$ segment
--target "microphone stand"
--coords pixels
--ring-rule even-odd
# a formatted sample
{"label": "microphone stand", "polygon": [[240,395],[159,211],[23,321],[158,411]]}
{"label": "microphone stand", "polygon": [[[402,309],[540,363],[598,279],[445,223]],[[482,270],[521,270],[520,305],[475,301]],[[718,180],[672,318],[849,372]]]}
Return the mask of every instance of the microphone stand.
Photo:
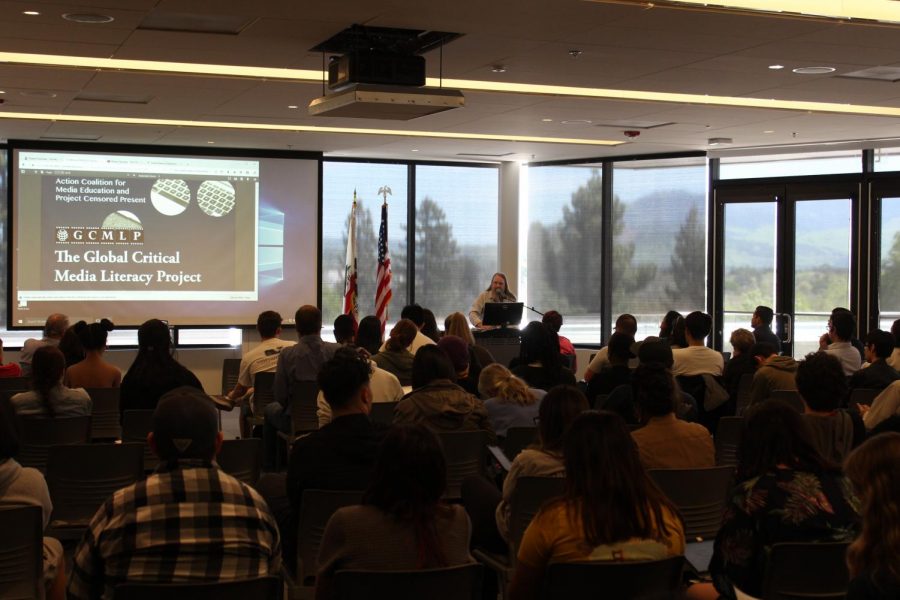
{"label": "microphone stand", "polygon": [[526,305],[523,305],[524,307],[539,315],[543,317],[544,315],[544,313],[537,310],[534,307]]}

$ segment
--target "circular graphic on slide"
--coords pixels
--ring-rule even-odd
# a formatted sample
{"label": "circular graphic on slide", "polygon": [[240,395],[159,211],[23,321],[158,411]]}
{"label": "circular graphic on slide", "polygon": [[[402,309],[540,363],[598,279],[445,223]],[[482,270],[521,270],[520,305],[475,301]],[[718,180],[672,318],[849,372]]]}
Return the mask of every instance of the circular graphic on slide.
{"label": "circular graphic on slide", "polygon": [[189,187],[184,180],[176,179],[158,179],[153,185],[151,189],[151,201],[154,207],[162,214],[169,216],[174,216],[182,213],[187,207],[190,201],[191,196]]}
{"label": "circular graphic on slide", "polygon": [[200,208],[208,215],[215,217],[221,217],[231,212],[235,205],[235,190],[231,183],[227,181],[211,181],[205,181],[201,184],[197,193],[197,202]]}
{"label": "circular graphic on slide", "polygon": [[138,230],[142,229],[142,224],[137,216],[129,211],[121,210],[108,214],[104,219],[101,226],[104,229],[119,229]]}

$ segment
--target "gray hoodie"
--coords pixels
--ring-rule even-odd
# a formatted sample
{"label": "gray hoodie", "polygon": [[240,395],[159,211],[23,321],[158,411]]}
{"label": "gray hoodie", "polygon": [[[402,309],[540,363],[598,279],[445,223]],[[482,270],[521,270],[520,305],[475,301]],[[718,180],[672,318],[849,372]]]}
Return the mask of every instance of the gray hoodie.
{"label": "gray hoodie", "polygon": [[796,381],[797,363],[792,357],[772,355],[756,372],[753,378],[750,394],[750,406],[755,405],[768,399],[774,390],[797,390]]}
{"label": "gray hoodie", "polygon": [[24,468],[14,459],[10,458],[0,462],[0,506],[15,506],[30,505],[41,506],[43,510],[43,525],[46,529],[52,510],[52,506],[47,485],[43,476],[38,470],[31,468]]}

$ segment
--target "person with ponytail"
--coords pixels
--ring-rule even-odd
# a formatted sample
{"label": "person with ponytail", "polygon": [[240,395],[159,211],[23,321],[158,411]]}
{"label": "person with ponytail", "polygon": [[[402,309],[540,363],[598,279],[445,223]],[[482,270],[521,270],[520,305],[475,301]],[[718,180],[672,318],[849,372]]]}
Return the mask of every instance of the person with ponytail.
{"label": "person with ponytail", "polygon": [[91,398],[83,388],[73,389],[63,386],[63,377],[65,370],[65,359],[63,354],[56,346],[43,346],[34,351],[30,381],[31,390],[13,395],[10,401],[18,414],[24,416],[64,417],[87,416],[91,415],[92,405]]}
{"label": "person with ponytail", "polygon": [[482,399],[495,432],[499,436],[505,436],[509,427],[533,427],[539,411],[542,399],[548,392],[535,388],[529,388],[525,382],[512,374],[507,368],[498,363],[493,363],[483,369],[478,380],[478,393]]}
{"label": "person with ponytail", "polygon": [[563,443],[566,481],[562,497],[545,503],[526,529],[518,551],[518,560],[509,591],[510,600],[539,598],[546,567],[553,562],[656,560],[684,554],[685,537],[683,524],[676,508],[652,481],[640,463],[638,452],[624,420],[617,414],[604,411],[588,411],[577,417],[567,431]]}
{"label": "person with ponytail", "polygon": [[120,370],[103,359],[103,355],[107,348],[108,333],[114,329],[113,323],[109,320],[104,318],[98,323],[93,323],[86,325],[78,331],[79,338],[85,353],[84,359],[80,362],[67,368],[65,376],[65,384],[71,387],[96,388],[114,388],[120,386],[122,375]]}
{"label": "person with ponytail", "polygon": [[449,567],[474,562],[469,553],[470,521],[462,507],[443,503],[441,499],[446,487],[446,464],[437,435],[420,425],[399,425],[392,428],[383,441],[376,461],[372,483],[364,495],[361,505],[341,508],[328,521],[322,538],[318,560],[319,569],[316,584],[316,600],[337,598],[332,578],[337,571],[348,569],[377,570],[413,570]]}
{"label": "person with ponytail", "polygon": [[409,319],[400,319],[392,329],[383,349],[372,357],[378,367],[393,374],[399,379],[402,386],[412,386],[412,370],[414,355],[408,350],[419,330],[413,321]]}
{"label": "person with ponytail", "polygon": [[900,496],[900,433],[890,432],[872,437],[851,453],[845,461],[844,472],[851,482],[861,502],[862,530],[860,535],[850,546],[847,556],[847,562],[852,579],[846,596],[848,600],[886,600],[900,598],[900,512],[897,507]]}

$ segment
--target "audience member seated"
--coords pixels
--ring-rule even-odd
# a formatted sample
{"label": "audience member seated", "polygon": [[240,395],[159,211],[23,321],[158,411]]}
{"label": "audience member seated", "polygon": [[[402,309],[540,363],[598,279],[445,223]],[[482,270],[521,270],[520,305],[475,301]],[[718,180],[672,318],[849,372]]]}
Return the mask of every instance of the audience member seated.
{"label": "audience member seated", "polygon": [[861,368],[862,358],[859,352],[850,342],[856,327],[855,317],[848,311],[835,309],[828,322],[828,333],[822,335],[819,341],[820,350],[833,355],[841,361],[843,372],[846,377],[851,376]]}
{"label": "audience member seated", "polygon": [[810,429],[814,446],[821,455],[832,462],[840,464],[850,451],[865,439],[865,429],[861,418],[858,413],[850,413],[838,407],[847,394],[847,386],[839,359],[824,352],[809,353],[799,364],[796,376],[797,387],[804,404],[804,418]]}
{"label": "audience member seated", "polygon": [[586,394],[592,406],[598,395],[608,395],[615,389],[621,385],[627,385],[631,383],[633,373],[629,367],[629,361],[635,357],[631,349],[634,343],[634,337],[624,333],[614,333],[610,338],[607,346],[608,354],[608,361],[592,379],[588,382]]}
{"label": "audience member seated", "polygon": [[575,378],[572,371],[562,366],[558,343],[555,335],[541,323],[535,321],[528,324],[522,333],[520,358],[517,366],[511,369],[513,374],[525,380],[530,387],[548,390],[557,385],[564,384],[575,384]]}
{"label": "audience member seated", "polygon": [[755,343],[770,343],[775,349],[776,353],[781,353],[781,341],[777,335],[772,331],[772,325],[774,318],[774,312],[772,308],[763,305],[757,306],[751,318],[751,326],[754,328],[752,333]]}
{"label": "audience member seated", "polygon": [[4,363],[3,352],[3,343],[0,339],[0,378],[22,377],[22,371],[20,365],[14,362],[8,363]]}
{"label": "audience member seated", "polygon": [[715,466],[715,451],[712,437],[704,426],[683,421],[677,418],[675,412],[678,390],[672,374],[664,364],[659,362],[642,363],[634,372],[633,387],[636,401],[641,420],[645,425],[631,433],[638,449],[641,462],[645,469],[672,468],[682,469],[691,468],[707,468]]}
{"label": "audience member seated", "polygon": [[563,439],[566,483],[564,497],[546,503],[528,526],[518,551],[518,560],[509,593],[510,600],[540,598],[545,569],[552,562],[646,560],[655,560],[683,554],[685,542],[684,529],[676,508],[652,482],[641,465],[636,447],[623,420],[618,415],[603,411],[582,413],[573,423]]}
{"label": "audience member seated", "polygon": [[394,423],[411,423],[422,424],[436,432],[469,431],[481,430],[486,432],[491,443],[497,440],[489,420],[486,408],[480,400],[454,383],[456,374],[452,365],[446,354],[434,344],[419,349],[414,358],[412,378],[413,390],[398,403],[394,416]]}
{"label": "audience member seated", "polygon": [[224,439],[217,426],[217,413],[211,400],[200,389],[184,386],[166,393],[158,402],[148,443],[161,462],[154,474],[113,494],[98,510],[76,550],[69,589],[69,599],[111,598],[113,585],[128,582],[161,583],[218,582],[279,575],[281,554],[278,528],[264,500],[255,490],[220,470],[213,461]]}
{"label": "audience member seated", "polygon": [[895,342],[895,346],[890,357],[885,361],[896,370],[900,371],[900,319],[898,319],[893,322],[891,329],[891,333],[894,337]]}
{"label": "audience member seated", "polygon": [[430,309],[425,308],[423,309],[424,319],[424,323],[421,330],[423,335],[427,337],[436,343],[438,342],[441,337],[441,332],[438,330],[436,318],[434,314]]}
{"label": "audience member seated", "polygon": [[672,371],[675,376],[689,376],[707,374],[720,377],[723,373],[724,361],[722,354],[704,345],[704,341],[711,331],[712,325],[712,318],[708,315],[699,311],[694,311],[685,317],[685,335],[688,347],[673,350],[674,365]]}
{"label": "audience member seated", "polygon": [[683,317],[678,311],[670,310],[665,315],[659,325],[660,328],[658,338],[663,341],[668,343],[673,333],[674,325],[676,320]]}
{"label": "audience member seated", "polygon": [[485,348],[476,344],[475,340],[466,317],[460,312],[453,312],[445,320],[445,334],[454,335],[459,337],[466,341],[469,347],[471,364],[478,364],[481,369],[495,362],[495,360],[489,351]]}
{"label": "audience member seated", "polygon": [[756,342],[753,333],[746,329],[735,329],[730,336],[730,343],[732,347],[731,359],[725,364],[722,384],[729,394],[729,398],[736,402],[741,379],[745,375],[754,375],[758,365],[755,356],[751,353],[751,349]]}
{"label": "audience member seated", "polygon": [[323,341],[320,335],[322,324],[322,313],[316,306],[303,305],[295,312],[295,323],[299,339],[298,343],[282,350],[278,358],[273,387],[273,401],[265,407],[264,444],[264,464],[271,467],[275,462],[276,442],[277,432],[291,433],[291,420],[290,403],[293,392],[299,382],[316,381],[321,366],[332,357],[340,345]]}
{"label": "audience member seated", "polygon": [[[584,379],[587,383],[609,363],[608,354],[609,350],[607,345],[597,351],[587,368],[584,374]],[[637,323],[636,319],[633,315],[625,313],[619,316],[616,320],[613,334],[618,333],[630,335],[633,339],[637,332]],[[636,361],[628,366],[636,366]]]}
{"label": "audience member seated", "polygon": [[425,427],[403,424],[392,429],[382,443],[375,465],[373,481],[365,494],[361,505],[342,508],[335,512],[325,527],[318,558],[319,569],[316,584],[316,599],[323,600],[337,598],[332,578],[337,571],[349,569],[394,571],[403,570],[433,569],[461,565],[474,562],[469,553],[470,522],[462,506],[442,503],[441,497],[446,488],[446,463],[437,437]]}
{"label": "audience member seated", "polygon": [[493,363],[482,370],[478,382],[478,393],[483,400],[493,429],[498,436],[505,436],[509,427],[534,427],[541,403],[547,392],[534,388],[529,388],[525,382],[515,376],[505,367],[498,363]]}
{"label": "audience member seated", "polygon": [[670,337],[668,341],[673,350],[677,349],[688,348],[688,343],[686,337],[686,322],[684,317],[679,315],[673,323]]}
{"label": "audience member seated", "polygon": [[[373,398],[370,382],[371,374],[370,363],[351,348],[341,348],[323,365],[318,375],[319,388],[331,410],[332,420],[320,429],[298,439],[292,446],[286,480],[290,518],[286,519],[276,511],[282,531],[289,532],[284,539],[286,563],[293,569],[295,559],[297,522],[303,491],[308,489],[343,490],[364,490],[369,486],[379,444],[384,436],[384,429],[372,423],[368,418]],[[272,501],[273,509],[280,503]]]}
{"label": "audience member seated", "polygon": [[[745,420],[738,455],[737,484],[731,495],[722,526],[716,538],[710,568],[716,590],[725,598],[735,599],[735,587],[754,597],[760,597],[768,547],[778,542],[851,541],[858,525],[855,499],[838,466],[823,458],[816,450],[801,415],[782,401],[769,401],[751,410]],[[711,584],[698,584],[702,588]]]}
{"label": "audience member seated", "polygon": [[69,327],[69,321],[66,315],[58,313],[54,313],[47,317],[43,332],[43,336],[40,340],[32,338],[26,339],[20,352],[19,363],[24,376],[30,375],[32,358],[35,351],[40,347],[49,345],[52,346],[58,346],[61,338]]}
{"label": "audience member seated", "polygon": [[415,324],[410,319],[400,319],[392,329],[383,349],[372,357],[375,362],[380,368],[393,374],[398,378],[402,386],[412,386],[412,368],[414,356],[408,349],[419,332]]}
{"label": "audience member seated", "polygon": [[469,347],[463,339],[454,335],[446,334],[438,341],[437,346],[448,356],[456,374],[456,384],[472,394],[478,394],[478,378],[482,369],[479,364],[470,362],[471,358]]}
{"label": "audience member seated", "polygon": [[82,388],[72,389],[64,386],[62,382],[65,368],[65,360],[61,351],[53,345],[38,347],[33,355],[30,382],[31,390],[13,395],[10,400],[17,414],[25,416],[65,417],[86,416],[91,414],[92,402],[87,392]]}
{"label": "audience member seated", "polygon": [[[416,334],[411,344],[407,349],[411,354],[415,355],[420,347],[427,345],[434,345],[436,342],[421,332],[425,322],[425,316],[424,309],[417,304],[412,304],[404,307],[401,313],[401,319],[407,319],[411,321],[415,324],[417,329]],[[386,342],[381,346],[380,351],[384,350],[386,346]]]}
{"label": "audience member seated", "polygon": [[381,322],[375,315],[370,315],[363,318],[360,322],[357,328],[356,342],[357,346],[366,350],[373,357],[378,353],[383,341],[383,331]]}
{"label": "audience member seated", "polygon": [[854,374],[850,379],[850,390],[859,388],[879,390],[883,390],[892,383],[900,378],[900,374],[886,362],[893,352],[895,341],[891,333],[876,329],[866,335],[865,350],[866,360],[868,364]]}
{"label": "audience member seated", "polygon": [[122,411],[140,409],[155,409],[160,397],[168,391],[184,386],[190,386],[203,391],[202,385],[197,377],[174,358],[169,328],[165,322],[157,319],[151,319],[142,324],[138,330],[138,352],[122,381],[120,407]]}
{"label": "audience member seated", "polygon": [[900,433],[888,433],[871,439],[851,453],[845,464],[845,473],[853,485],[860,500],[862,520],[861,534],[850,546],[847,557],[847,561],[852,580],[846,596],[848,600],[892,600],[900,597],[900,515],[897,511],[897,500],[900,496]]}
{"label": "audience member seated", "polygon": [[[19,422],[9,402],[0,398],[0,507],[23,506],[38,506],[42,508],[42,528],[47,528],[53,508],[46,481],[40,471],[32,468],[24,468],[15,460],[20,446]],[[45,596],[48,600],[62,600],[65,596],[65,566],[62,546],[58,540],[48,537],[43,537],[43,564],[42,577]]]}
{"label": "audience member seated", "polygon": [[867,430],[872,430],[885,420],[895,415],[900,415],[900,381],[896,381],[890,385],[875,398],[870,405],[859,404],[858,408],[863,417],[863,421]]}
{"label": "audience member seated", "polygon": [[557,335],[559,341],[560,353],[563,357],[571,357],[571,368],[573,372],[577,372],[577,355],[574,346],[570,340],[563,336],[559,335],[563,322],[563,317],[557,310],[551,310],[543,314],[542,322],[549,330]]}
{"label": "audience member seated", "polygon": [[84,360],[67,368],[65,375],[65,385],[70,387],[93,388],[111,388],[120,387],[122,375],[120,370],[103,359],[103,355],[107,348],[108,333],[114,329],[113,323],[107,319],[103,319],[98,323],[91,323],[80,330],[79,334],[80,342],[85,351]]}
{"label": "audience member seated", "polygon": [[[372,403],[384,403],[397,402],[405,395],[400,382],[396,376],[389,372],[378,367],[373,360],[367,358],[370,369],[370,375],[369,386],[371,390]],[[319,429],[332,422],[333,417],[331,408],[321,390],[317,397],[317,415]],[[346,346],[363,357],[367,356],[366,351],[351,345]]]}
{"label": "audience member seated", "polygon": [[258,315],[256,327],[261,341],[241,357],[237,381],[234,388],[226,393],[231,402],[241,402],[241,431],[242,437],[249,437],[250,433],[245,420],[252,412],[252,388],[255,375],[262,372],[275,372],[277,365],[278,357],[284,348],[294,345],[294,341],[281,340],[282,328],[282,317],[277,311],[264,311]]}
{"label": "audience member seated", "polygon": [[776,353],[774,346],[765,342],[755,344],[749,352],[757,362],[759,366],[753,377],[750,394],[750,405],[753,406],[769,399],[775,390],[797,390],[796,377],[798,364],[791,356],[781,356]]}
{"label": "audience member seated", "polygon": [[64,333],[57,347],[64,355],[66,367],[72,366],[81,362],[85,356],[85,350],[82,345],[80,338],[80,333],[87,327],[87,323],[82,320],[69,327]]}

